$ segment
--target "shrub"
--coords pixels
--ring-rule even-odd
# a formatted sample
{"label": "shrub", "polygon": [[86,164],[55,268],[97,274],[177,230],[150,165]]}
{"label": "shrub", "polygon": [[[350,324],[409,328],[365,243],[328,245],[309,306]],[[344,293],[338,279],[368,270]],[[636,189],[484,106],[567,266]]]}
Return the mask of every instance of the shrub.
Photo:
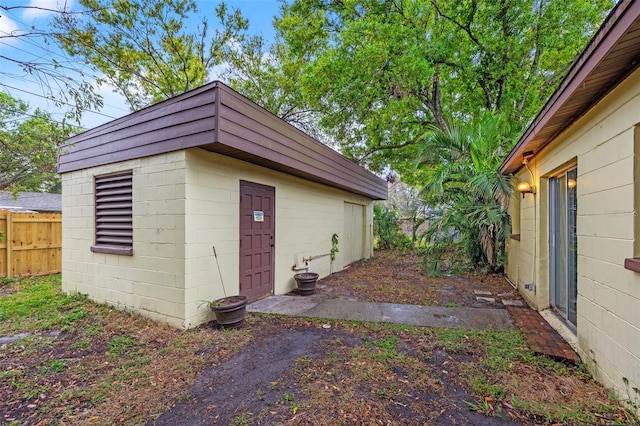
{"label": "shrub", "polygon": [[396,211],[390,209],[383,204],[377,203],[374,207],[374,232],[376,240],[375,249],[409,249],[413,247],[412,239],[401,231],[401,221]]}

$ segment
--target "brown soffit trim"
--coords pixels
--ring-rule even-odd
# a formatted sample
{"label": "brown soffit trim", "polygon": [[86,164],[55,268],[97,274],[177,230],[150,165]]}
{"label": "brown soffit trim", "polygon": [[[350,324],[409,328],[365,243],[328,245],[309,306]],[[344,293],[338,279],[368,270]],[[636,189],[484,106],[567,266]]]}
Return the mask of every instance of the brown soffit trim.
{"label": "brown soffit trim", "polygon": [[514,240],[519,241],[521,240],[521,234],[512,234],[511,233],[510,238]]}
{"label": "brown soffit trim", "polygon": [[636,272],[640,272],[640,258],[626,258],[624,264],[625,269],[627,269]]}
{"label": "brown soffit trim", "polygon": [[[514,162],[520,163],[522,154],[531,148],[528,144],[544,127],[580,86],[607,54],[615,44],[633,24],[640,13],[640,2],[633,0],[622,0],[616,5],[597,32],[576,60],[573,66],[537,116],[532,122],[502,164],[499,170],[503,174],[512,167]],[[562,127],[538,149],[538,151],[548,144],[562,131],[580,117],[576,116]],[[605,95],[603,94],[595,101],[597,102]],[[520,164],[515,171],[521,167]]]}
{"label": "brown soffit trim", "polygon": [[128,247],[112,246],[99,245],[95,245],[90,247],[90,251],[96,253],[101,253],[121,255],[132,256],[133,254],[133,249]]}

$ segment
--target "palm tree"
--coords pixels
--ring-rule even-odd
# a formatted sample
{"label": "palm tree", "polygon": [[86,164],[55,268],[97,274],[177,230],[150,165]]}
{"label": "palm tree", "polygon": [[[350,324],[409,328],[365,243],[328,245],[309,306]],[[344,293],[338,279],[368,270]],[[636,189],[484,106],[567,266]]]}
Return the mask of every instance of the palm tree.
{"label": "palm tree", "polygon": [[430,205],[439,207],[432,228],[432,233],[448,234],[459,233],[467,243],[467,253],[475,264],[485,261],[492,271],[499,269],[509,228],[508,201],[513,192],[509,178],[500,174],[498,169],[504,157],[512,145],[515,132],[508,122],[500,116],[490,113],[485,113],[473,122],[450,125],[443,130],[435,127],[430,128],[425,135],[419,167],[423,168],[425,181],[422,194]]}

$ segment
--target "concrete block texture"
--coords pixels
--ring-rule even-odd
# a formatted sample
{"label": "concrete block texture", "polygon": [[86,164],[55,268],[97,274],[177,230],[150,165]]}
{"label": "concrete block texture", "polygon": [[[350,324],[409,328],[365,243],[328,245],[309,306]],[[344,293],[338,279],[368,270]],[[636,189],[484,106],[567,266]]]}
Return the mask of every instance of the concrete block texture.
{"label": "concrete block texture", "polygon": [[[274,187],[276,196],[275,203],[274,294],[284,294],[296,288],[291,267],[301,263],[302,258],[317,257],[311,263],[312,270],[324,276],[343,267],[345,250],[357,257],[369,257],[372,252],[372,200],[364,197],[200,149],[187,150],[116,163],[63,174],[63,290],[70,292],[80,291],[95,300],[166,322],[178,327],[192,327],[212,319],[211,311],[201,302],[239,293],[239,193],[241,180]],[[90,252],[95,238],[94,176],[127,170],[133,170],[133,256]],[[362,222],[357,243],[347,239],[344,215],[347,203],[361,213]],[[332,265],[329,255],[332,234],[337,234],[340,240],[338,257]],[[212,254],[215,245],[218,263]],[[347,240],[351,245],[347,251],[344,245]]]}
{"label": "concrete block texture", "polygon": [[[237,294],[239,290],[239,205],[241,180],[257,183],[275,188],[274,294],[284,294],[296,288],[291,267],[305,258],[326,255],[311,261],[311,269],[322,277],[342,268],[342,248],[332,266],[328,254],[331,247],[331,236],[335,233],[344,245],[344,202],[362,206],[367,223],[372,224],[372,200],[340,190],[199,149],[191,149],[186,152],[187,165],[186,170],[186,276],[187,300],[212,299],[223,297],[223,284],[227,294]],[[192,322],[205,316],[206,306],[192,305],[193,309],[187,313],[187,319]],[[367,248],[364,257],[368,257],[373,250],[370,233],[364,232],[362,245]],[[212,246],[216,247],[220,272],[213,256]],[[197,296],[189,294],[195,292]]]}
{"label": "concrete block texture", "polygon": [[[550,273],[549,245],[550,237],[549,180],[568,167],[577,166],[577,224],[576,228],[578,261],[577,270],[577,332],[579,353],[599,380],[616,391],[621,398],[627,398],[627,388],[640,387],[640,324],[640,274],[624,269],[624,260],[639,253],[640,218],[637,209],[637,199],[640,188],[638,165],[640,146],[637,135],[638,115],[640,108],[640,70],[636,70],[621,84],[535,156],[529,164],[533,174],[533,184],[539,190],[535,196],[527,195],[519,204],[520,242],[508,244],[507,274],[513,282],[522,283],[534,282],[536,293],[521,290],[527,302],[538,308],[551,304],[549,279]],[[517,173],[517,179],[531,181],[531,174],[524,168]]]}
{"label": "concrete block texture", "polygon": [[[63,269],[63,290],[70,292],[76,291],[87,294],[94,300],[132,311],[179,326],[184,322],[184,230],[176,225],[184,223],[184,197],[180,198],[176,195],[185,193],[179,189],[185,182],[178,180],[170,181],[162,180],[163,185],[158,185],[160,175],[181,176],[175,171],[185,167],[184,154],[173,153],[171,162],[167,162],[167,155],[133,160],[90,168],[82,171],[63,174],[63,259],[68,268]],[[90,252],[95,240],[94,176],[127,170],[133,170],[133,257]],[[84,189],[77,194],[72,191],[75,187]],[[86,188],[91,188],[91,193],[86,193]],[[68,273],[75,269],[76,273]]]}

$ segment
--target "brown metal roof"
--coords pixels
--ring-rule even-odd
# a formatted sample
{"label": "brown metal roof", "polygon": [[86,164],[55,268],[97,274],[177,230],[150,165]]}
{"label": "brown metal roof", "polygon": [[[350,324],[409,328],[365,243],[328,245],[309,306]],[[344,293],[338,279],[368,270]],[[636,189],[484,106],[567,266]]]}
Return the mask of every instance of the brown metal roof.
{"label": "brown metal roof", "polygon": [[536,154],[595,105],[640,65],[640,0],[621,0],[609,15],[598,31],[577,59],[575,63],[546,104],[521,137],[500,168],[501,174],[512,174],[522,167],[522,158],[524,153],[530,151]]}
{"label": "brown metal roof", "polygon": [[215,81],[201,87],[143,109],[88,131],[69,139],[59,160],[60,173],[178,150],[198,147],[272,169],[376,199],[387,199],[387,186],[385,181],[259,106],[219,81]]}

